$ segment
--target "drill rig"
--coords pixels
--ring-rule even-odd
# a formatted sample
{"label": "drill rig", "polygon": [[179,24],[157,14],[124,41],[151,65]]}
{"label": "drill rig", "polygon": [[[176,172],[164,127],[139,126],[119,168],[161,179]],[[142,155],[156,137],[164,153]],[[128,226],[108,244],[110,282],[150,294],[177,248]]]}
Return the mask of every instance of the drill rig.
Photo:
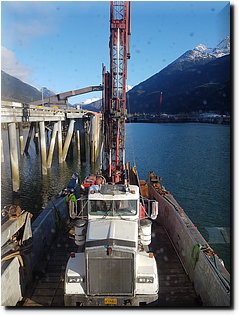
{"label": "drill rig", "polygon": [[103,172],[109,182],[116,183],[124,183],[125,177],[125,126],[127,113],[126,106],[126,90],[127,68],[127,62],[130,57],[129,41],[131,30],[131,22],[130,18],[131,14],[131,6],[130,2],[115,1],[110,3],[110,40],[109,44],[110,48],[110,72],[106,72],[105,66],[103,66],[103,93],[102,106],[103,122],[104,144],[104,157]]}
{"label": "drill rig", "polygon": [[77,252],[72,254],[68,261],[65,276],[65,292],[64,296],[65,306],[131,306],[148,304],[158,300],[158,278],[156,260],[148,246],[151,242],[151,219],[155,219],[157,215],[157,202],[148,200],[148,210],[143,205],[138,185],[133,185],[129,182],[127,173],[125,169],[125,134],[126,112],[126,91],[127,61],[129,57],[130,16],[131,8],[129,2],[116,1],[110,3],[110,72],[107,72],[103,65],[103,112],[104,146],[103,176],[89,176],[88,192],[86,205],[87,209],[87,218],[75,221],[75,242],[79,246]]}

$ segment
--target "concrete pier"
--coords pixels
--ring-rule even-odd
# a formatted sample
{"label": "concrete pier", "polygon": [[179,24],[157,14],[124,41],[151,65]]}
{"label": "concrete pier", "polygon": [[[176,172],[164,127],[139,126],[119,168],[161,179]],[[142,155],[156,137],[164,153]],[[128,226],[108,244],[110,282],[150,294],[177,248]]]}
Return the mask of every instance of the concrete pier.
{"label": "concrete pier", "polygon": [[[79,163],[83,162],[95,164],[98,158],[100,138],[99,135],[101,118],[100,114],[86,110],[71,108],[63,108],[55,106],[39,106],[32,104],[24,104],[19,102],[1,101],[1,123],[9,124],[13,123],[16,129],[16,123],[19,130],[15,130],[17,134],[17,144],[15,144],[15,150],[19,150],[19,156],[28,155],[30,153],[36,154],[40,153],[41,159],[42,174],[47,175],[47,169],[52,166],[55,147],[57,136],[57,148],[58,160],[61,165],[64,162],[69,154],[74,151],[73,147],[75,146]],[[19,190],[19,182],[18,175],[13,175],[14,184],[14,190]],[[50,130],[52,138],[49,139],[49,153],[47,154],[48,143],[46,137],[46,130]],[[4,157],[3,150],[1,152],[1,160],[6,162],[6,154]],[[24,127],[29,128],[25,138]],[[16,167],[13,166],[13,174],[16,168],[18,173],[18,163]],[[35,148],[35,152],[32,152],[32,148]],[[10,125],[11,132],[13,125]],[[93,134],[90,133],[92,129]]]}
{"label": "concrete pier", "polygon": [[43,121],[39,123],[40,129],[40,137],[41,153],[42,170],[42,175],[46,175],[47,173],[47,169],[46,152],[46,144],[45,129],[45,125],[44,121]]}
{"label": "concrete pier", "polygon": [[20,187],[19,168],[18,159],[17,133],[16,132],[16,123],[9,123],[8,125],[9,145],[9,152],[11,169],[12,185],[13,190],[14,192],[18,192]]}

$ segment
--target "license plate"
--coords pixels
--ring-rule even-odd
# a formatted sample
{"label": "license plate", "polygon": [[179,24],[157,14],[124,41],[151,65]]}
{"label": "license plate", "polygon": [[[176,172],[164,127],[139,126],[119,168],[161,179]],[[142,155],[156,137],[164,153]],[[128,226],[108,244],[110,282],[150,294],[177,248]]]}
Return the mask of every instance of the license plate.
{"label": "license plate", "polygon": [[117,305],[117,298],[104,298],[104,304],[107,305]]}

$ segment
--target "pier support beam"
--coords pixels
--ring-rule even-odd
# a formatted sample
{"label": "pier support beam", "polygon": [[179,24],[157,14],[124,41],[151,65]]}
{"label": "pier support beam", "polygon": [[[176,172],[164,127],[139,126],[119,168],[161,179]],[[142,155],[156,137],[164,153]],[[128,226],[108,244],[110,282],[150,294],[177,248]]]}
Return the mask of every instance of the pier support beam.
{"label": "pier support beam", "polygon": [[99,149],[99,139],[100,123],[100,119],[98,115],[96,115],[91,118],[90,138],[90,145],[91,159],[91,163],[96,163],[97,159],[98,159]]}
{"label": "pier support beam", "polygon": [[77,150],[79,159],[80,161],[80,152],[81,154],[80,150],[81,152],[80,147],[80,131],[78,130],[76,131],[77,139]]}
{"label": "pier support beam", "polygon": [[35,122],[34,127],[35,131],[34,136],[34,140],[36,152],[36,154],[39,154],[39,144],[38,146],[39,140],[39,129],[38,122]]}
{"label": "pier support beam", "polygon": [[95,161],[95,135],[96,117],[94,116],[92,116],[91,119],[90,137],[90,159],[91,163],[94,163]]}
{"label": "pier support beam", "polygon": [[64,145],[63,150],[63,161],[65,161],[67,156],[68,151],[72,137],[74,129],[74,126],[75,120],[71,120],[69,126],[67,134]]}
{"label": "pier support beam", "polygon": [[63,163],[62,147],[62,125],[61,121],[58,121],[58,146],[59,162],[60,164]]}
{"label": "pier support beam", "polygon": [[41,153],[42,170],[42,175],[46,175],[47,173],[47,169],[46,152],[46,144],[45,129],[45,125],[44,121],[43,121],[39,123],[40,129],[40,137]]}
{"label": "pier support beam", "polygon": [[48,154],[47,164],[47,168],[51,168],[52,160],[54,151],[56,136],[58,128],[58,123],[56,123],[58,122],[54,123],[53,131],[52,132],[50,146]]}
{"label": "pier support beam", "polygon": [[20,151],[20,155],[23,156],[24,152],[24,143],[23,130],[22,123],[18,123],[19,135],[19,141]]}
{"label": "pier support beam", "polygon": [[16,123],[8,123],[9,146],[10,163],[11,167],[12,185],[12,187],[14,192],[18,192],[20,187],[19,168],[18,159],[17,142]]}
{"label": "pier support beam", "polygon": [[100,118],[98,114],[96,117],[96,133],[95,138],[96,136],[95,152],[95,162],[97,161],[99,153],[100,147]]}
{"label": "pier support beam", "polygon": [[3,146],[3,142],[1,138],[1,162],[4,163],[4,155]]}
{"label": "pier support beam", "polygon": [[32,135],[33,129],[33,123],[31,123],[30,128],[29,130],[27,139],[24,151],[27,155],[28,153],[29,148]]}

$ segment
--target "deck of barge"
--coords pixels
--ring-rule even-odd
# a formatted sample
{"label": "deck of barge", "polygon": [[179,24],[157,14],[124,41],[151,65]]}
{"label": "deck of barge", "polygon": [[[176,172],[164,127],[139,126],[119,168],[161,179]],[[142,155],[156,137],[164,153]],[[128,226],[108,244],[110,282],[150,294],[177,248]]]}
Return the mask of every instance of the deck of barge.
{"label": "deck of barge", "polygon": [[[159,278],[159,300],[151,306],[158,307],[196,307],[200,306],[200,302],[198,300],[192,285],[179,259],[167,234],[163,226],[160,226],[154,221],[152,233],[153,234],[151,246],[156,256]],[[24,301],[23,306],[26,307],[64,307],[64,276],[66,264],[71,251],[76,251],[76,247],[73,236],[69,231],[62,234],[53,245],[50,258],[45,273],[34,282],[33,287]]]}
{"label": "deck of barge", "polygon": [[74,228],[70,227],[65,231],[57,238],[53,244],[48,258],[48,262],[45,269],[45,273],[38,274],[33,284],[26,297],[24,298],[23,307],[64,307],[64,278],[66,265],[69,257],[70,253],[76,251],[77,247],[74,241],[73,229]]}
{"label": "deck of barge", "polygon": [[181,308],[190,307],[200,307],[201,303],[196,294],[192,284],[178,256],[166,231],[164,227],[154,222],[152,230],[152,241],[151,245],[152,249],[156,255],[156,259],[158,268],[159,284],[159,298],[155,306],[160,307],[183,307]]}

